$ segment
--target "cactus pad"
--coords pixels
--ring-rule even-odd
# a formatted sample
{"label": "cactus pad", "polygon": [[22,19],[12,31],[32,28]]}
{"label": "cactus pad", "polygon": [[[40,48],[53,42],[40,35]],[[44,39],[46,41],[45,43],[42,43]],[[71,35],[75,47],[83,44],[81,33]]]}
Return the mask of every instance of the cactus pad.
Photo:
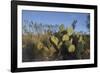
{"label": "cactus pad", "polygon": [[75,52],[75,45],[70,45],[68,49],[68,52],[71,53]]}
{"label": "cactus pad", "polygon": [[55,45],[59,45],[58,44],[59,41],[57,37],[53,36],[51,36],[51,40]]}
{"label": "cactus pad", "polygon": [[69,37],[66,33],[64,36],[63,34],[62,41],[68,41],[69,39]]}
{"label": "cactus pad", "polygon": [[67,33],[70,37],[72,35],[74,31],[72,26],[69,26],[67,29]]}

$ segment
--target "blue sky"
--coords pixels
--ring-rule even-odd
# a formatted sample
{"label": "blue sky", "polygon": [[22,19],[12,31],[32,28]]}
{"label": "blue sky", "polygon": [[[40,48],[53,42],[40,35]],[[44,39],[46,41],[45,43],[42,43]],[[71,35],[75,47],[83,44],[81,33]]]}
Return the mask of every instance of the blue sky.
{"label": "blue sky", "polygon": [[77,20],[75,31],[79,31],[88,32],[88,30],[86,26],[87,16],[88,15],[90,14],[86,13],[82,13],[68,12],[54,12],[48,11],[50,12],[46,11],[40,11],[26,10],[22,10],[22,22],[23,24],[25,20],[29,21],[38,22],[36,23],[50,24],[55,25],[56,24],[61,25],[59,24],[64,24],[65,26],[66,27],[70,25],[71,25],[74,20]]}

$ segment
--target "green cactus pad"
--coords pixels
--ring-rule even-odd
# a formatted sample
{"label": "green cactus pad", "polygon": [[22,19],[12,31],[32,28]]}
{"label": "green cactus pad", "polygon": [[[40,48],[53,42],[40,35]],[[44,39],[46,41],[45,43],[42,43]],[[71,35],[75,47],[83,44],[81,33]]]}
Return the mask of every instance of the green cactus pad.
{"label": "green cactus pad", "polygon": [[68,52],[71,53],[75,52],[75,45],[70,45],[68,48]]}
{"label": "green cactus pad", "polygon": [[58,49],[60,49],[60,48],[63,43],[61,41],[58,45]]}
{"label": "green cactus pad", "polygon": [[66,33],[64,36],[63,34],[62,41],[68,41],[69,39],[69,37]]}
{"label": "green cactus pad", "polygon": [[55,45],[59,45],[58,44],[59,41],[57,37],[53,36],[51,36],[51,40]]}
{"label": "green cactus pad", "polygon": [[67,33],[70,37],[72,35],[74,31],[72,26],[69,26],[67,29]]}

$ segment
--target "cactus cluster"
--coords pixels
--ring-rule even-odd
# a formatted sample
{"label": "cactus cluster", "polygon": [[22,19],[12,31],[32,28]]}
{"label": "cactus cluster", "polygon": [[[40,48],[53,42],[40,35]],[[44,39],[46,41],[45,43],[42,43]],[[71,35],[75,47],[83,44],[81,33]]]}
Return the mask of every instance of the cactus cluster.
{"label": "cactus cluster", "polygon": [[[62,23],[59,27],[59,28],[58,32],[53,33],[51,32],[53,34],[48,35],[45,39],[40,40],[35,44],[36,46],[35,50],[36,49],[38,49],[38,53],[39,52],[41,56],[41,60],[60,60],[75,59],[83,59],[83,56],[85,56],[84,53],[86,49],[86,48],[90,49],[89,45],[86,45],[90,43],[89,42],[90,38],[89,35],[86,35],[79,32],[75,32],[73,26],[67,26],[65,29],[65,27]],[[33,42],[35,42],[34,40]],[[34,50],[34,47],[33,48]]]}

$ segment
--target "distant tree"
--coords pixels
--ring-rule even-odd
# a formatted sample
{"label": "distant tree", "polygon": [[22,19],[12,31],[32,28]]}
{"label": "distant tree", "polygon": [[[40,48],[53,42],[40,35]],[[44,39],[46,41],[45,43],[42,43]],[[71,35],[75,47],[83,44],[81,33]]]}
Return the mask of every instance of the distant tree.
{"label": "distant tree", "polygon": [[86,23],[87,25],[85,26],[89,29],[87,30],[90,30],[90,15],[87,15],[87,19]]}
{"label": "distant tree", "polygon": [[75,29],[77,21],[78,20],[74,20],[72,24],[73,29]]}

